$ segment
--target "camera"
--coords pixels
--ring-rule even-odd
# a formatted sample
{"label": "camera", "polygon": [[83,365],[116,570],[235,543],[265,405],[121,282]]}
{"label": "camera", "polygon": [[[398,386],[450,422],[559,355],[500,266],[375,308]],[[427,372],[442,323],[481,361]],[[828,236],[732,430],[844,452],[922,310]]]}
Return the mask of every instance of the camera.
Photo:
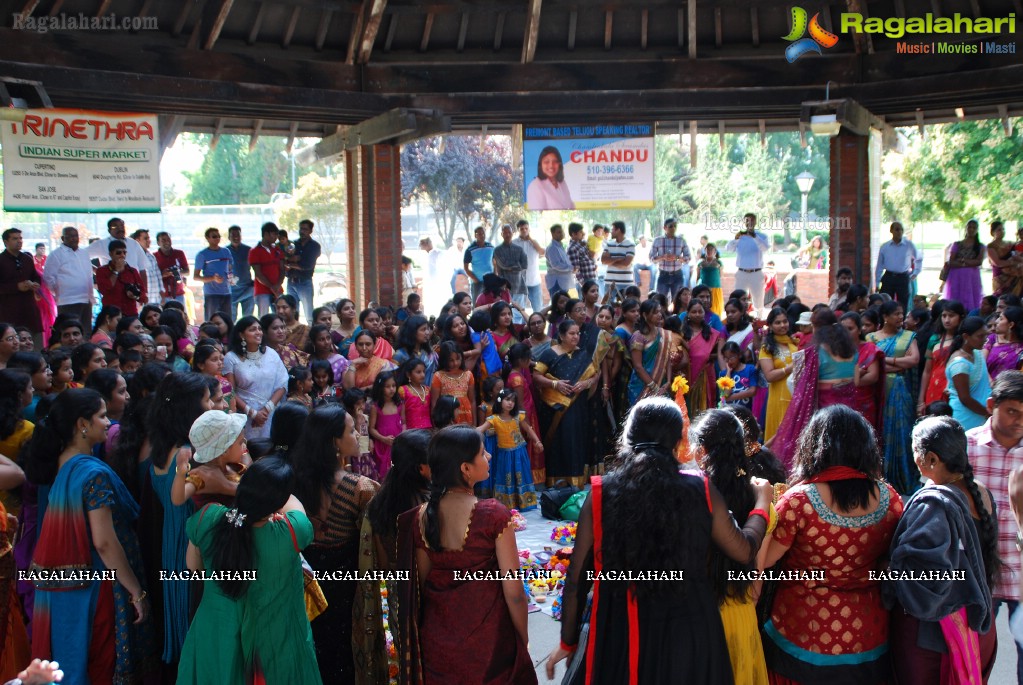
{"label": "camera", "polygon": [[131,283],[125,283],[124,286],[125,293],[131,298],[137,300],[141,299],[141,288],[137,284]]}
{"label": "camera", "polygon": [[183,281],[182,279],[179,266],[175,265],[168,268],[168,270],[172,278],[175,283]]}

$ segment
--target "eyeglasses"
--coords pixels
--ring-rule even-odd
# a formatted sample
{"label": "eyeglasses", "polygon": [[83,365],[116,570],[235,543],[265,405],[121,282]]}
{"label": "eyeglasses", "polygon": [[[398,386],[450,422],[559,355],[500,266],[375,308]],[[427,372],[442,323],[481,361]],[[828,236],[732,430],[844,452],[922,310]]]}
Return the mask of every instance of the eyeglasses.
{"label": "eyeglasses", "polygon": [[127,252],[126,250],[117,250],[112,253],[115,256],[124,256],[128,253]]}

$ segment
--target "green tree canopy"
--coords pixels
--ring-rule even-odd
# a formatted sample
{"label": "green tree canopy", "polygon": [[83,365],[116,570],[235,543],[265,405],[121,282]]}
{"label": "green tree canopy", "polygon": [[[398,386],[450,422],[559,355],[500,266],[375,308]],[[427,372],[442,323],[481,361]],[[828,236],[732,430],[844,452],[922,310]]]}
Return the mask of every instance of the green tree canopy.
{"label": "green tree canopy", "polygon": [[[184,172],[192,187],[185,199],[187,204],[202,205],[258,204],[267,203],[273,193],[291,189],[287,181],[289,161],[284,155],[285,141],[280,137],[261,137],[252,151],[248,149],[249,140],[248,136],[226,135],[220,138],[216,148],[207,152],[202,164],[196,172]],[[196,144],[208,149],[212,136],[205,134],[185,134]]]}
{"label": "green tree canopy", "polygon": [[340,177],[322,177],[315,173],[309,173],[298,179],[298,186],[293,197],[281,203],[276,213],[278,225],[297,237],[298,223],[304,219],[311,219],[315,224],[313,238],[318,241],[329,263],[333,251],[344,252],[346,243],[346,196],[344,179]]}

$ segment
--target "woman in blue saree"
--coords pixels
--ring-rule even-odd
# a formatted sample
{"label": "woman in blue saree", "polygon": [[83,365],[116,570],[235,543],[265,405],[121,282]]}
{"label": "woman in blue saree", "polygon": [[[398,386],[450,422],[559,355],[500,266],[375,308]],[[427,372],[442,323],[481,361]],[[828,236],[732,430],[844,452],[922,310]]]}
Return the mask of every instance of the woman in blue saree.
{"label": "woman in blue saree", "polygon": [[667,333],[660,327],[663,321],[662,312],[656,300],[647,300],[642,303],[636,332],[632,336],[629,343],[629,350],[633,371],[628,387],[628,399],[630,407],[643,398],[660,394],[667,382],[670,370],[669,360],[670,352]]}
{"label": "woman in blue saree", "polygon": [[[94,446],[105,440],[109,422],[101,395],[89,389],[71,389],[59,395],[30,446],[29,479],[39,484],[52,484],[31,569],[37,573],[32,653],[34,657],[59,661],[65,673],[64,683],[127,683],[139,680],[154,653],[149,628],[149,603],[141,582],[141,557],[134,526],[139,510],[131,495],[113,470],[90,453]],[[96,574],[106,570],[107,579],[46,580],[40,572],[55,569]]]}
{"label": "woman in blue saree", "polygon": [[882,304],[881,311],[883,325],[881,329],[867,336],[868,341],[874,343],[885,356],[886,384],[886,394],[884,414],[884,463],[886,480],[902,495],[912,494],[921,487],[918,470],[913,461],[910,433],[915,417],[915,405],[907,376],[919,363],[919,352],[913,333],[902,329],[904,314],[903,304],[893,301]]}

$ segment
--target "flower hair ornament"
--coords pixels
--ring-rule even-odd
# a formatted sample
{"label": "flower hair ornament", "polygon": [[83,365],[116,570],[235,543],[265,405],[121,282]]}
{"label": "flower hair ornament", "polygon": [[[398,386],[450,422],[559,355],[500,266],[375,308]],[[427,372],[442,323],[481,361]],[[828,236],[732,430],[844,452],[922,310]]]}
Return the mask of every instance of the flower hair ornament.
{"label": "flower hair ornament", "polygon": [[225,517],[229,523],[236,527],[240,528],[243,524],[247,514],[240,513],[236,507],[228,511]]}

